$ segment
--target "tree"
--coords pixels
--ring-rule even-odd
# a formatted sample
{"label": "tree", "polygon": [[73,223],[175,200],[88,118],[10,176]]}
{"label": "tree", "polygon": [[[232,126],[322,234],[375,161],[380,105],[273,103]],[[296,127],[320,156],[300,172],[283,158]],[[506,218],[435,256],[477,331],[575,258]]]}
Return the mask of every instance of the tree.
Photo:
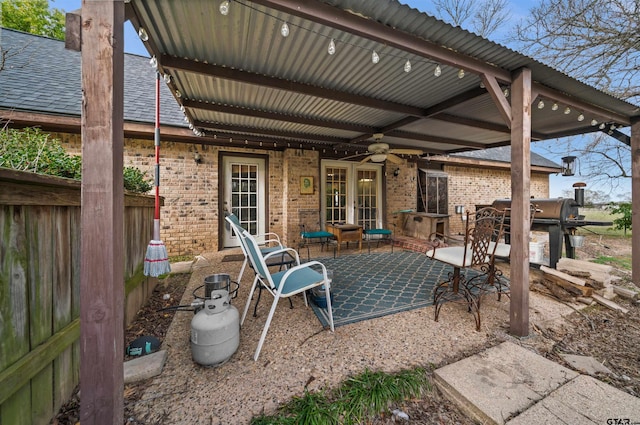
{"label": "tree", "polygon": [[[514,38],[521,45],[520,50],[574,77],[622,99],[635,103],[640,102],[640,44],[638,40],[638,29],[640,25],[640,1],[633,0],[541,0],[540,4],[532,8],[527,18],[516,26]],[[574,149],[564,149],[580,158],[581,174],[596,183],[607,183],[612,191],[617,188],[622,180],[631,177],[631,151],[629,146],[621,143],[606,134],[611,129],[609,124],[602,132],[585,137],[580,145],[573,143],[574,139],[569,139],[568,146],[574,145]],[[550,154],[559,146],[556,141],[555,146],[547,149]]]}
{"label": "tree", "polygon": [[1,10],[0,22],[3,27],[57,39],[64,40],[65,36],[65,15],[63,11],[55,8],[49,10],[49,5],[47,0],[5,0],[0,3],[0,12]]}
{"label": "tree", "polygon": [[436,17],[457,26],[468,29],[481,36],[486,38],[497,30],[502,25],[510,19],[507,0],[434,0],[433,3],[436,13]]}
{"label": "tree", "polygon": [[617,204],[609,204],[608,210],[613,214],[621,214],[622,216],[617,218],[613,220],[614,227],[619,230],[623,230],[626,237],[627,231],[632,229],[632,207],[631,203],[623,203],[625,202]]}

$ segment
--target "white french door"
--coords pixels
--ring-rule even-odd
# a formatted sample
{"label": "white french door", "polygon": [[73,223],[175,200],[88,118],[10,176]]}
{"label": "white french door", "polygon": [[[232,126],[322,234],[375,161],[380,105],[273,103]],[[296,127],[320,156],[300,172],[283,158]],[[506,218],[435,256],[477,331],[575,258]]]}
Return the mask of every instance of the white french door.
{"label": "white french door", "polygon": [[321,200],[322,216],[322,227],[328,223],[353,223],[361,225],[366,228],[377,228],[382,227],[382,165],[369,163],[361,164],[355,162],[328,160],[323,160],[321,164],[322,172],[321,191],[324,195]]}
{"label": "white french door", "polygon": [[[266,204],[265,187],[266,181],[265,160],[260,158],[224,156],[222,162],[224,173],[224,188],[223,193],[224,211],[233,212],[238,218],[243,228],[247,229],[252,235],[265,233],[266,224],[265,209]],[[226,224],[224,230],[224,247],[235,247],[240,245],[238,238]]]}

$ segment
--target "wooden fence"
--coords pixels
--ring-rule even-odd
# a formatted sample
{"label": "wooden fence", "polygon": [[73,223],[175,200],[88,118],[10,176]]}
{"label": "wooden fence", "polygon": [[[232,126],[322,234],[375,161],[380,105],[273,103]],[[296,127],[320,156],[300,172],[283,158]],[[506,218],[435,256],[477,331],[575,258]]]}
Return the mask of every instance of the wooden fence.
{"label": "wooden fence", "polygon": [[[80,183],[71,180],[14,171],[0,168],[0,425],[47,424],[71,395],[79,381],[80,245]],[[152,235],[154,205],[152,196],[126,194],[125,199],[124,227],[125,235],[125,290],[127,301],[125,316],[128,323],[147,298],[157,280],[144,277],[142,272],[146,247]]]}

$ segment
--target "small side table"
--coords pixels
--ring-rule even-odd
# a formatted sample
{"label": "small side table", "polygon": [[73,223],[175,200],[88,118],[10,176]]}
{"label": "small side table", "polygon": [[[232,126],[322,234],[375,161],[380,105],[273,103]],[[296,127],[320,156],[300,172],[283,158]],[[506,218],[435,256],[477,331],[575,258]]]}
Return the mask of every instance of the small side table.
{"label": "small side table", "polygon": [[359,245],[360,252],[362,248],[363,226],[352,224],[327,224],[326,227],[327,231],[333,234],[336,239],[337,244],[337,248],[338,256],[340,253],[340,249],[342,242],[357,241]]}

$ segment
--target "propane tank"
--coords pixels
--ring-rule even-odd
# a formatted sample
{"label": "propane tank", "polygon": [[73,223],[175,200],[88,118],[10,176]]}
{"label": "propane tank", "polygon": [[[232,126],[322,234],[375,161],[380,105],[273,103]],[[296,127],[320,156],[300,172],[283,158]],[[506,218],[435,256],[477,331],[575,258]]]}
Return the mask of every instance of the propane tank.
{"label": "propane tank", "polygon": [[193,360],[197,363],[206,366],[220,366],[230,358],[238,348],[240,337],[239,314],[238,310],[230,304],[230,297],[227,290],[212,290],[211,298],[204,301],[204,308],[195,314],[191,322],[191,347]]}

